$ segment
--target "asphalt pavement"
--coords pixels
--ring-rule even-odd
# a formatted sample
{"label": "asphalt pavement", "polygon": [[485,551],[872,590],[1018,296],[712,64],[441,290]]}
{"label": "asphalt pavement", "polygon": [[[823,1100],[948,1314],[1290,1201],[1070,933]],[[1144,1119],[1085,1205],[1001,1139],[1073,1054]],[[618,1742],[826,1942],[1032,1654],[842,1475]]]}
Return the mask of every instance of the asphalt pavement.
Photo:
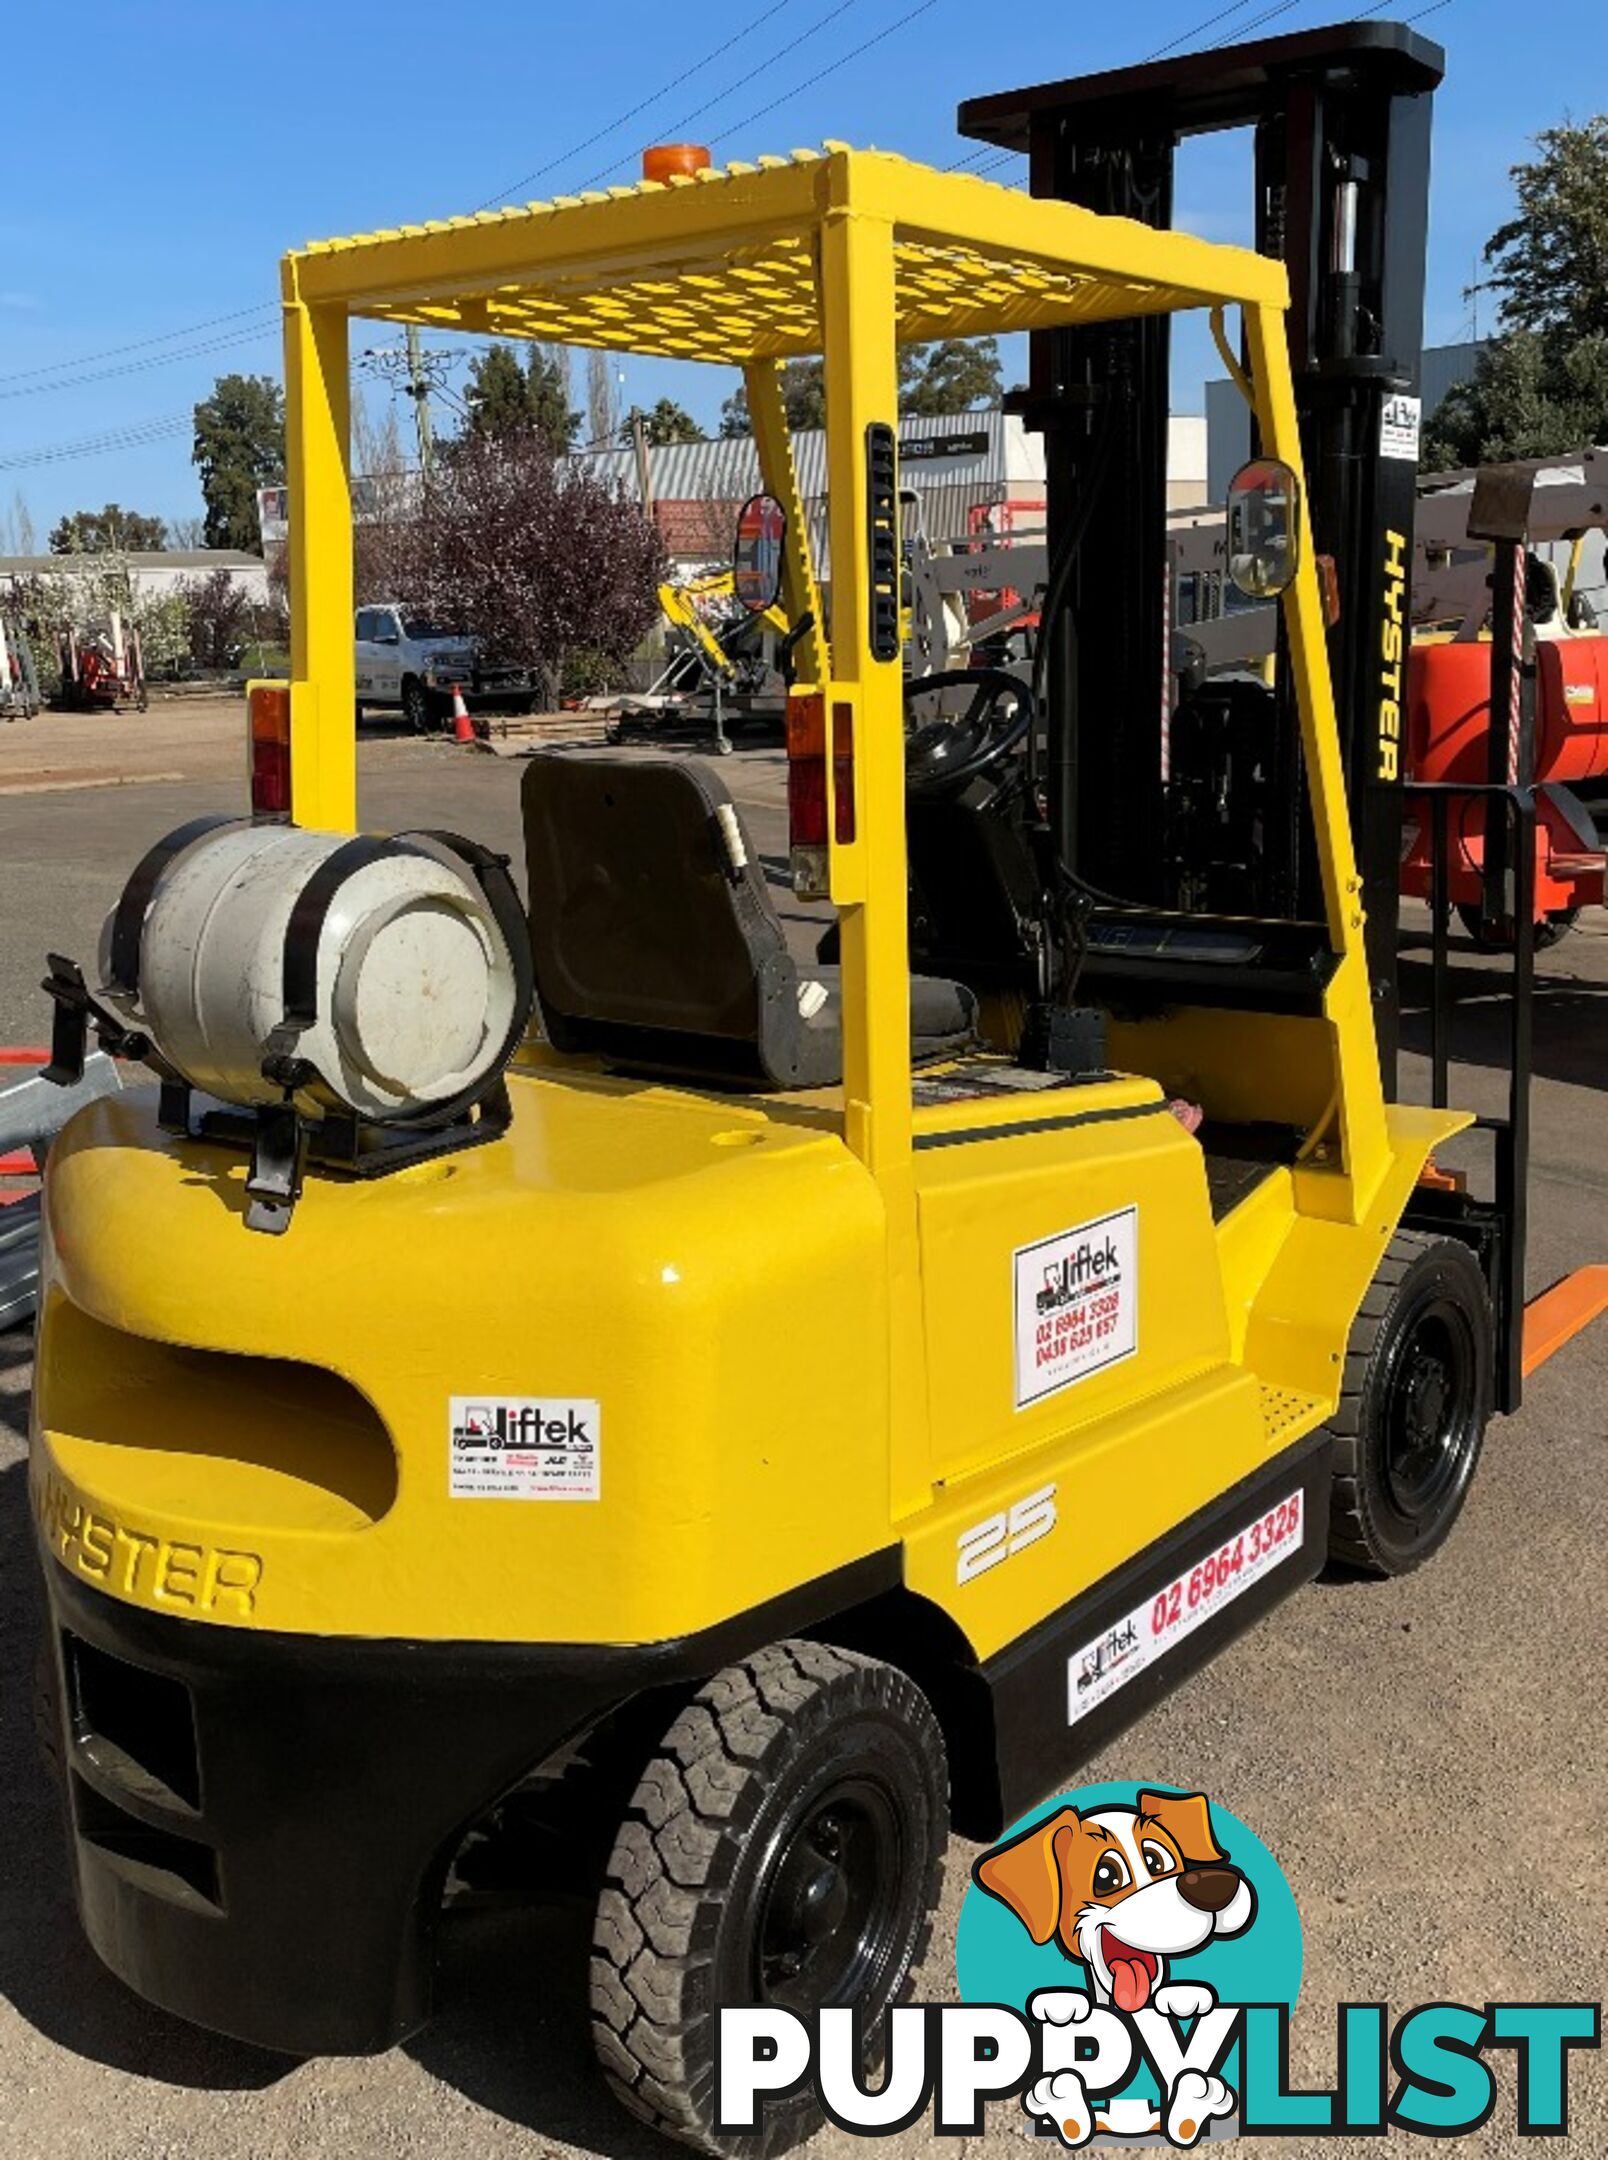
{"label": "asphalt pavement", "polygon": [[[1335,2001],[1601,1999],[1608,1960],[1608,1716],[1603,1693],[1608,1584],[1608,1320],[1535,1376],[1521,1415],[1495,1424],[1462,1524],[1441,1557],[1401,1583],[1324,1582],[1304,1591],[1089,1765],[1086,1775],[1201,1789],[1243,1817],[1278,1854],[1302,1909],[1307,1960],[1291,2068],[1299,2083],[1332,2077]],[[16,1331],[0,1342],[0,2154],[24,2160],[372,2160],[463,2152],[487,2160],[585,2153],[621,2160],[663,2160],[667,2149],[616,2111],[593,2078],[583,2017],[584,1915],[511,1906],[468,1915],[448,1938],[438,2018],[408,2046],[371,2060],[288,2062],[209,2037],[144,2006],[99,1967],[73,1922],[53,1791],[36,1761],[28,1701],[39,1602],[23,1493],[30,1343]],[[76,772],[64,771],[46,720],[0,731],[0,1044],[40,1042],[49,1030],[37,983],[46,948],[89,955],[102,917],[141,848],[187,816],[240,805],[239,709],[192,716],[190,732],[88,744]],[[1536,1017],[1531,1289],[1608,1251],[1608,920],[1600,915],[1542,958]],[[404,738],[367,741],[360,764],[364,824],[447,823],[517,852],[519,763]],[[1503,1082],[1501,971],[1457,941],[1459,1094],[1479,1108],[1499,1108]],[[762,850],[780,855],[782,767],[774,752],[740,755],[724,767]],[[1572,2152],[1608,2154],[1608,2081],[1601,2058],[1575,2058]],[[1405,1093],[1423,1093],[1427,946],[1414,928],[1404,959]],[[925,1995],[953,1993],[953,1920],[974,1851],[956,1840]],[[1495,2117],[1458,2148],[1472,2154],[1519,2153],[1507,2069]],[[1375,2154],[1373,2140],[1270,2140],[1269,2153]],[[971,2150],[1018,2151],[1015,2112],[1000,2108]],[[860,2147],[835,2131],[812,2149],[835,2160]],[[899,2155],[933,2147],[920,2128],[886,2142]]]}

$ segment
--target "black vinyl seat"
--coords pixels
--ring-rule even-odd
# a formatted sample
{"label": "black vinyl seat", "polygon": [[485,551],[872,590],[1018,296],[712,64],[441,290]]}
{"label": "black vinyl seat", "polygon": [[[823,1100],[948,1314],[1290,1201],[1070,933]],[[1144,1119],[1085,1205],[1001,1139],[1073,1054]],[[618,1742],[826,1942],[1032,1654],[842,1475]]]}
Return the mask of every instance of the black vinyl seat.
{"label": "black vinyl seat", "polygon": [[[789,951],[760,867],[726,787],[711,767],[696,759],[555,749],[530,759],[521,789],[536,993],[548,1039],[561,1051],[592,1053],[619,1067],[730,1086],[814,1087],[842,1079],[839,969],[796,960]],[[963,984],[919,976],[911,984],[912,1058],[925,1063],[964,1050],[975,1038],[976,998]]]}

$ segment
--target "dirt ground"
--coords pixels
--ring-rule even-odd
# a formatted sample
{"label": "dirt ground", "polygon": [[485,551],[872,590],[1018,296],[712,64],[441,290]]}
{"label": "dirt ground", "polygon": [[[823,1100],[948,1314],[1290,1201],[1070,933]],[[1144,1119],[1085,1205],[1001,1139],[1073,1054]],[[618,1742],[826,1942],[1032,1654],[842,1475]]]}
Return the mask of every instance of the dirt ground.
{"label": "dirt ground", "polygon": [[[1292,2069],[1303,2084],[1333,2075],[1335,2001],[1601,1999],[1608,1960],[1608,1714],[1604,1701],[1604,1552],[1608,1550],[1608,1320],[1536,1375],[1521,1416],[1496,1424],[1464,1519],[1449,1549],[1419,1574],[1388,1586],[1325,1582],[1302,1593],[1088,1766],[1087,1775],[1201,1788],[1244,1817],[1277,1854],[1297,1894],[1306,1933],[1306,1973]],[[372,2060],[288,2062],[208,2037],[145,2007],[100,1968],[75,1929],[52,1793],[35,1761],[27,1702],[38,1596],[23,1494],[30,1342],[17,1331],[0,1339],[0,2146],[8,2160],[378,2160],[459,2152],[496,2160],[579,2154],[648,2160],[667,2151],[616,2111],[594,2082],[581,2014],[585,1915],[509,1908],[468,1919],[447,1941],[438,2018],[408,2046]],[[46,946],[83,956],[138,850],[188,815],[240,805],[241,708],[207,703],[112,722],[44,718],[0,731],[0,1044],[41,1041],[47,1024],[37,985]],[[1543,958],[1537,1007],[1531,1289],[1608,1252],[1608,924],[1600,915]],[[360,753],[365,824],[446,823],[515,848],[519,765],[429,741],[375,736]],[[1458,943],[1460,1092],[1478,1108],[1500,1107],[1503,1016],[1496,970]],[[780,757],[758,750],[725,766],[762,851],[782,849]],[[1608,2154],[1608,2082],[1600,2057],[1575,2057],[1571,2151]],[[1407,1093],[1424,1090],[1426,947],[1410,933],[1404,967]],[[973,1853],[956,1842],[925,1993],[953,1992],[953,1921]],[[1459,2150],[1517,2154],[1510,2066],[1499,2061],[1496,2116]],[[972,2148],[1017,2152],[1015,2111],[1001,2108]],[[890,2141],[900,2156],[933,2144],[920,2129]],[[852,2141],[832,2132],[813,2150],[844,2160]],[[1268,2141],[1275,2156],[1320,2149],[1300,2139]],[[1355,2140],[1323,2141],[1334,2156],[1376,2150]]]}

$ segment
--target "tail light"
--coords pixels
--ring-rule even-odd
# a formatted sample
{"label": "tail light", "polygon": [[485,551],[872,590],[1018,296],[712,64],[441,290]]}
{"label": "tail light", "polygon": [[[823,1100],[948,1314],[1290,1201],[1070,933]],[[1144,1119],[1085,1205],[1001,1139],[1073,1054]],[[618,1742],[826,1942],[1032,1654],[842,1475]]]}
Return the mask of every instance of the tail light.
{"label": "tail light", "polygon": [[854,770],[853,707],[849,700],[832,701],[831,793],[831,827],[828,823],[827,699],[820,691],[797,691],[788,697],[787,720],[789,831],[793,887],[800,897],[817,899],[829,897],[829,841],[850,845],[856,837]]}
{"label": "tail light", "polygon": [[289,821],[291,814],[291,748],[290,689],[287,683],[257,682],[248,686],[248,770],[251,812],[254,818]]}

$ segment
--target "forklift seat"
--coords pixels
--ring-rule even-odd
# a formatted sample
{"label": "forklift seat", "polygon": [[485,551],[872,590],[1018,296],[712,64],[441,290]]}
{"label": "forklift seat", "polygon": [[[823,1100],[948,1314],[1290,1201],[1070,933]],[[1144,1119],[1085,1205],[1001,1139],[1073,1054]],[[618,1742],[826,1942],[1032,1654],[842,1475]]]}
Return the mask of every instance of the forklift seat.
{"label": "forklift seat", "polygon": [[[712,768],[697,759],[553,749],[531,758],[521,789],[536,992],[547,1037],[559,1051],[593,1054],[618,1067],[733,1087],[815,1087],[842,1079],[839,970],[797,961],[789,951],[760,867],[726,787]],[[961,1052],[975,1040],[976,999],[963,984],[918,976],[911,983],[912,1059],[919,1064]]]}

